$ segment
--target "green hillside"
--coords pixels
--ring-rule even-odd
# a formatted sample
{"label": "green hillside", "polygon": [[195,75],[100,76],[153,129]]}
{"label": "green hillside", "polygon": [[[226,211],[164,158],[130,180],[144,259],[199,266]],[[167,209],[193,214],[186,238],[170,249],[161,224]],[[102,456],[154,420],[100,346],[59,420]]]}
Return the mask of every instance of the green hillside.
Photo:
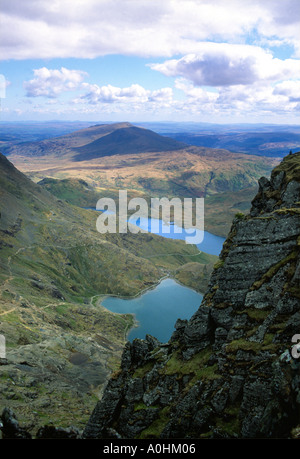
{"label": "green hillside", "polygon": [[[7,359],[0,362],[0,390],[1,394],[0,411],[6,406],[17,408],[21,421],[28,427],[38,426],[46,422],[57,422],[61,425],[76,422],[83,425],[109,376],[119,362],[127,332],[134,324],[133,316],[113,314],[103,308],[99,302],[104,295],[109,294],[129,296],[155,285],[164,275],[176,276],[177,270],[193,262],[199,263],[200,277],[205,265],[212,264],[215,257],[204,256],[193,246],[148,234],[100,235],[96,230],[96,212],[71,205],[51,194],[41,186],[32,182],[12,165],[4,156],[0,154],[0,213],[0,333],[6,337]],[[190,282],[186,277],[180,282]]]}

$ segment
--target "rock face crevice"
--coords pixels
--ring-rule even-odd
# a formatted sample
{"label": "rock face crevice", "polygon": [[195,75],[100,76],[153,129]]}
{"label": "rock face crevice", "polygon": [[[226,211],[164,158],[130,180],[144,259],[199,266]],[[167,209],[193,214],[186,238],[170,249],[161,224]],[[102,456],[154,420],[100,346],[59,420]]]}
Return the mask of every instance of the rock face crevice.
{"label": "rock face crevice", "polygon": [[165,346],[152,337],[127,343],[120,370],[108,383],[103,399],[99,401],[83,433],[84,438],[106,438],[112,436],[131,438],[289,438],[300,436],[300,360],[291,353],[293,336],[300,332],[300,152],[286,157],[272,173],[270,180],[262,178],[249,215],[237,215],[211,277],[208,289],[198,310],[189,321],[177,320],[171,340]]}

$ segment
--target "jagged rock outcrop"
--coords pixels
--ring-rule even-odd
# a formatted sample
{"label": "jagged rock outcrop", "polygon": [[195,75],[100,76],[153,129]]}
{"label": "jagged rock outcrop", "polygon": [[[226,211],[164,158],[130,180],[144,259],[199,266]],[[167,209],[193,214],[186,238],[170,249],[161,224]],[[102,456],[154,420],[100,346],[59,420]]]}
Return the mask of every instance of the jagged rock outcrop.
{"label": "jagged rock outcrop", "polygon": [[5,408],[2,413],[0,420],[0,423],[2,435],[2,439],[32,439],[31,435],[24,429],[20,426],[15,414],[10,408]]}
{"label": "jagged rock outcrop", "polygon": [[237,215],[212,275],[208,289],[198,310],[189,321],[178,320],[172,337],[167,344],[162,344],[152,337],[127,343],[119,372],[112,376],[83,433],[84,438],[288,438],[298,435],[300,422],[300,349],[290,353],[296,336],[300,332],[300,153],[288,156],[274,170],[270,180],[262,178],[249,215]]}
{"label": "jagged rock outcrop", "polygon": [[[0,428],[2,435],[2,439],[32,439],[32,435],[25,429],[19,425],[19,423],[15,414],[10,408],[4,408],[4,409],[0,417]],[[71,427],[67,429],[62,428],[58,428],[54,426],[50,425],[45,425],[39,429],[37,433],[35,438],[40,439],[81,439],[81,434],[77,428]]]}

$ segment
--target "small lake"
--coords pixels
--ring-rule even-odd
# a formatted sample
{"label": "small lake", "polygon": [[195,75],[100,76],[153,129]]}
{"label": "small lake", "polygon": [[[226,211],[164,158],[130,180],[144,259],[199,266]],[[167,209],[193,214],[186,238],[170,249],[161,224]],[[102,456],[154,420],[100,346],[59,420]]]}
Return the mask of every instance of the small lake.
{"label": "small lake", "polygon": [[145,339],[146,334],[150,334],[163,343],[169,340],[174,330],[174,326],[177,319],[190,319],[200,306],[203,296],[192,289],[182,286],[172,279],[165,279],[158,284],[155,288],[144,293],[138,297],[131,299],[123,299],[115,297],[106,297],[101,303],[102,306],[115,313],[130,313],[134,314],[139,326],[131,330],[127,338],[130,341],[136,338]]}
{"label": "small lake", "polygon": [[[198,244],[195,244],[199,250],[211,255],[219,255],[222,249],[225,238],[212,234],[206,231],[202,231],[197,229],[191,232],[172,223],[168,224],[159,219],[143,217],[139,217],[135,222],[135,225],[144,231],[150,232],[164,237],[169,238],[180,240],[186,240],[187,237],[193,237],[197,235],[202,242]],[[106,210],[102,210],[108,214],[112,213]],[[97,209],[91,208],[85,208],[95,210]]]}
{"label": "small lake", "polygon": [[[190,319],[200,306],[203,296],[199,293],[187,287],[181,285],[172,279],[166,279],[161,282],[153,289],[149,290],[137,297],[130,299],[124,299],[116,297],[106,297],[101,303],[102,306],[115,313],[125,314],[130,313],[135,315],[138,325],[129,332],[127,339],[132,342],[135,338],[145,339],[146,334],[150,334],[163,343],[169,340],[174,330],[174,326],[178,318],[183,319]],[[145,231],[154,233],[167,238],[178,239],[184,240],[188,237],[194,236],[196,233],[201,236],[202,242],[196,245],[200,251],[213,255],[219,255],[222,249],[225,238],[217,236],[205,231],[196,230],[192,233],[173,224],[166,224],[158,219],[140,217],[135,222],[136,226]]]}
{"label": "small lake", "polygon": [[219,255],[222,249],[225,238],[212,234],[206,231],[202,231],[197,229],[192,232],[189,232],[183,228],[179,227],[173,223],[169,224],[164,223],[159,219],[149,218],[145,218],[141,217],[136,221],[136,225],[140,228],[145,231],[152,232],[161,236],[168,238],[184,240],[188,237],[193,237],[197,234],[202,242],[198,244],[195,244],[200,250],[208,254],[215,255]]}

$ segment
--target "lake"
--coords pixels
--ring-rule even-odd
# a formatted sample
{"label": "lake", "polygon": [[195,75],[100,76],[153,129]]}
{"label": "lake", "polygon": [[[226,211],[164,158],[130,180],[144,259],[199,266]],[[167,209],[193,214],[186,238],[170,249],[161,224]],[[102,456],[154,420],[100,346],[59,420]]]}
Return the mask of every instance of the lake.
{"label": "lake", "polygon": [[[140,228],[145,231],[152,232],[161,236],[168,238],[184,240],[188,237],[194,236],[196,233],[202,236],[198,238],[203,239],[201,243],[195,245],[202,251],[208,254],[215,255],[219,255],[222,249],[225,238],[212,234],[206,231],[202,231],[197,229],[191,233],[184,229],[172,223],[171,224],[167,224],[163,222],[159,219],[150,218],[146,218],[141,217],[136,221],[136,225]],[[155,231],[152,231],[154,227]]]}
{"label": "lake", "polygon": [[169,340],[174,330],[174,326],[177,319],[189,319],[197,310],[201,303],[203,296],[192,289],[182,286],[172,279],[165,279],[158,284],[154,289],[147,291],[138,297],[131,299],[123,299],[115,297],[106,297],[101,303],[102,306],[115,313],[130,313],[134,314],[139,326],[131,330],[127,338],[130,341],[136,338],[145,339],[146,334],[150,334],[158,339],[163,343]]}
{"label": "lake", "polygon": [[[172,279],[165,279],[154,288],[133,299],[124,299],[116,297],[107,297],[101,302],[102,306],[113,312],[122,314],[127,313],[134,314],[139,326],[132,329],[129,333],[127,339],[131,341],[136,338],[145,339],[146,334],[150,334],[163,343],[169,340],[174,330],[174,326],[177,319],[190,319],[200,306],[203,296],[199,293],[187,287],[181,285]],[[195,233],[188,232],[172,223],[169,225],[164,223],[158,219],[140,217],[135,223],[140,228],[145,231],[152,232],[161,236],[174,239],[184,239],[188,236],[193,236]],[[214,235],[204,230],[201,235],[203,239],[201,243],[197,244],[198,249],[208,254],[215,255],[219,255],[222,249],[225,238]],[[196,231],[201,233],[200,229]]]}
{"label": "lake", "polygon": [[[208,254],[218,256],[222,249],[225,238],[212,234],[206,231],[202,231],[198,229],[196,229],[192,232],[178,226],[173,223],[168,224],[159,219],[143,217],[139,217],[135,222],[135,225],[138,226],[141,230],[149,232],[168,238],[176,239],[180,240],[184,240],[188,237],[194,237],[196,234],[201,236],[198,238],[203,241],[199,244],[195,244],[198,248],[200,250]],[[103,209],[103,211],[108,214],[113,213]],[[91,208],[85,208],[95,210],[97,209]]]}

